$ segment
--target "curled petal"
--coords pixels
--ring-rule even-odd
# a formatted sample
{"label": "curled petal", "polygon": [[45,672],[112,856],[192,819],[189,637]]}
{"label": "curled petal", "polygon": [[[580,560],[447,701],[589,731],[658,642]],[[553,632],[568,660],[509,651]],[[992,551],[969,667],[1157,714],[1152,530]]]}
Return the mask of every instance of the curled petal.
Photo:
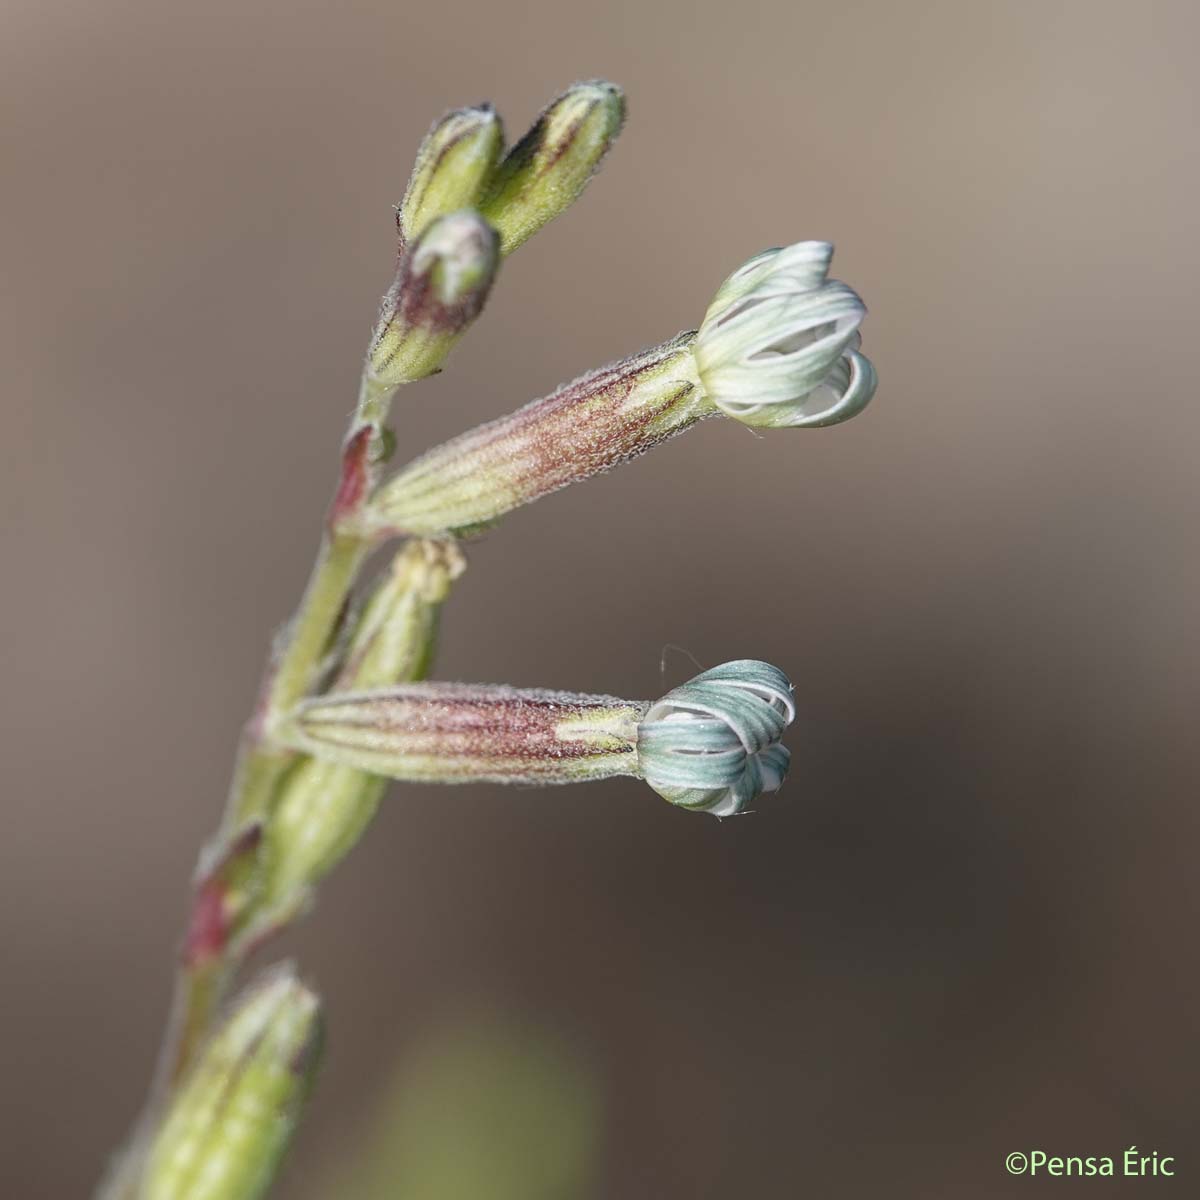
{"label": "curled petal", "polygon": [[876,390],[877,376],[873,364],[855,348],[844,353],[822,383],[792,404],[761,405],[754,424],[765,427],[818,427],[838,424],[858,414],[868,405]]}
{"label": "curled petal", "polygon": [[833,252],[829,242],[807,242],[758,255],[727,279],[709,309],[696,340],[694,352],[700,381],[710,402],[727,415],[752,426],[776,427],[833,424],[862,410],[874,392],[874,373],[866,359],[855,355],[860,340],[858,329],[867,312],[861,298],[845,284],[825,278]]}
{"label": "curled petal", "polygon": [[786,775],[789,755],[779,740],[795,715],[792,684],[775,666],[752,660],[740,660],[712,669],[676,689],[650,707],[638,730],[638,761],[647,783],[674,804],[723,816],[740,812],[765,790],[777,790]]}

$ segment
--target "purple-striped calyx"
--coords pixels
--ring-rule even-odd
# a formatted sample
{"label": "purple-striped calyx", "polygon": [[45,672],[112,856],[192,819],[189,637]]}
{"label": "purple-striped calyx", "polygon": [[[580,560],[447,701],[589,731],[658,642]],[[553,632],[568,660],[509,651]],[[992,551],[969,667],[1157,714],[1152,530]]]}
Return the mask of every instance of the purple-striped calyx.
{"label": "purple-striped calyx", "polygon": [[647,706],[610,697],[502,686],[426,682],[371,691],[321,697],[299,705],[292,723],[291,745],[315,756],[402,780],[424,782],[562,783],[636,773],[636,728]]}
{"label": "purple-striped calyx", "polygon": [[499,418],[431,450],[385,483],[364,515],[364,523],[379,536],[391,533],[430,535],[471,533],[516,507],[629,460],[717,411],[703,401],[691,351],[692,335],[686,333],[669,342],[586,375],[505,417]]}

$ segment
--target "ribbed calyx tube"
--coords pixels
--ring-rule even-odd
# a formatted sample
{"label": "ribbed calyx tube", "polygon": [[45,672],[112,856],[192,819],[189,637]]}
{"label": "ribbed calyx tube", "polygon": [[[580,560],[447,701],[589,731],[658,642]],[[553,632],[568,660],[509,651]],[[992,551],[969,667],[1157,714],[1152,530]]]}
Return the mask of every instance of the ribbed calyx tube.
{"label": "ribbed calyx tube", "polygon": [[699,388],[691,347],[695,335],[687,332],[659,346],[583,376],[507,416],[494,420],[450,441],[418,458],[383,485],[363,519],[376,535],[403,533],[425,536],[470,534],[515,508],[625,462],[717,411]]}
{"label": "ribbed calyx tube", "polygon": [[503,686],[425,683],[360,693],[324,697],[301,704],[294,715],[289,739],[295,748],[364,770],[408,781],[457,783],[482,782],[537,784],[566,783],[638,773],[637,726],[648,705],[608,697]]}

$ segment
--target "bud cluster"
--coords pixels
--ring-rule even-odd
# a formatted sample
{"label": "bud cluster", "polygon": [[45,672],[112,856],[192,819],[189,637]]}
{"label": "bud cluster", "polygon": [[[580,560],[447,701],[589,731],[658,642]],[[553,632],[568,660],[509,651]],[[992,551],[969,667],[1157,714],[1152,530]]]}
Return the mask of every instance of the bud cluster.
{"label": "bud cluster", "polygon": [[367,354],[367,397],[439,372],[451,349],[483,310],[502,258],[574,203],[620,131],[624,113],[623,93],[611,83],[589,82],[571,87],[546,108],[525,136],[505,155],[502,123],[490,105],[453,110],[434,125],[420,148],[406,194],[397,211],[400,252],[395,279],[384,299]]}

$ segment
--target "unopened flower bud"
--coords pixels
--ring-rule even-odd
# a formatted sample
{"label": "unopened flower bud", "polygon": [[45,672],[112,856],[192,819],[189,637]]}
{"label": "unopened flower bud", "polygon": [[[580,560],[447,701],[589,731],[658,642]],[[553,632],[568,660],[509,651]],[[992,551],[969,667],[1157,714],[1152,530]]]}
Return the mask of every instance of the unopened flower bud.
{"label": "unopened flower bud", "polygon": [[779,740],[795,715],[792,686],[786,675],[771,665],[750,659],[727,663],[702,673],[653,704],[638,727],[638,753],[642,774],[651,787],[674,805],[724,816],[740,813],[762,792],[777,790],[786,776],[790,754]]}
{"label": "unopened flower bud", "polygon": [[711,402],[731,417],[751,426],[786,427],[830,425],[847,419],[863,409],[874,394],[877,379],[872,365],[859,351],[858,328],[867,311],[854,290],[826,277],[833,251],[829,243],[812,241],[767,251],[750,260],[726,280],[708,310],[696,340],[695,355],[701,383]]}
{"label": "unopened flower bud", "polygon": [[503,254],[509,253],[570,206],[581,193],[622,128],[625,112],[624,94],[619,87],[604,81],[593,81],[573,86],[546,108],[526,135],[511,149],[496,170],[479,208],[500,233]]}
{"label": "unopened flower bud", "polygon": [[[278,802],[266,826],[264,855],[267,873],[259,924],[287,917],[306,902],[310,891],[357,843],[376,811],[389,781],[351,766],[306,757],[293,766],[280,785]],[[452,582],[466,567],[460,552],[450,543],[412,541],[399,550],[388,573],[365,606],[332,692],[367,689],[422,679],[427,672],[435,649],[440,611]]]}
{"label": "unopened flower bud", "polygon": [[319,1057],[322,1024],[319,999],[287,968],[272,972],[245,993],[205,1047],[170,1104],[150,1152],[143,1178],[141,1200],[255,1200],[267,1190],[299,1119]]}
{"label": "unopened flower bud", "polygon": [[453,542],[416,539],[404,544],[395,555],[387,571],[366,602],[341,665],[330,691],[363,690],[422,679],[427,674],[436,645],[441,609],[453,584],[467,568],[464,555]]}
{"label": "unopened flower bud", "polygon": [[498,235],[476,211],[464,210],[434,219],[401,254],[396,279],[386,295],[368,353],[369,377],[373,384],[392,388],[437,373],[453,346],[482,311],[499,265]]}
{"label": "unopened flower bud", "polygon": [[299,705],[286,736],[294,747],[321,759],[416,782],[562,784],[626,774],[644,778],[654,790],[678,806],[723,816],[742,811],[761,791],[778,789],[787,771],[788,753],[779,741],[795,714],[791,684],[783,673],[765,663],[745,659],[714,668],[653,703],[571,693],[516,689],[502,686],[431,683],[319,698]]}
{"label": "unopened flower bud", "polygon": [[398,224],[403,242],[411,242],[435,219],[466,208],[476,208],[486,185],[503,152],[503,132],[500,119],[490,105],[451,110],[432,127],[421,145],[404,199],[398,211]]}
{"label": "unopened flower bud", "polygon": [[506,417],[492,421],[423,455],[384,484],[363,516],[366,525],[380,534],[402,532],[424,536],[467,533],[547,494],[629,460],[716,410],[705,401],[696,379],[690,333],[665,344],[582,377]]}

